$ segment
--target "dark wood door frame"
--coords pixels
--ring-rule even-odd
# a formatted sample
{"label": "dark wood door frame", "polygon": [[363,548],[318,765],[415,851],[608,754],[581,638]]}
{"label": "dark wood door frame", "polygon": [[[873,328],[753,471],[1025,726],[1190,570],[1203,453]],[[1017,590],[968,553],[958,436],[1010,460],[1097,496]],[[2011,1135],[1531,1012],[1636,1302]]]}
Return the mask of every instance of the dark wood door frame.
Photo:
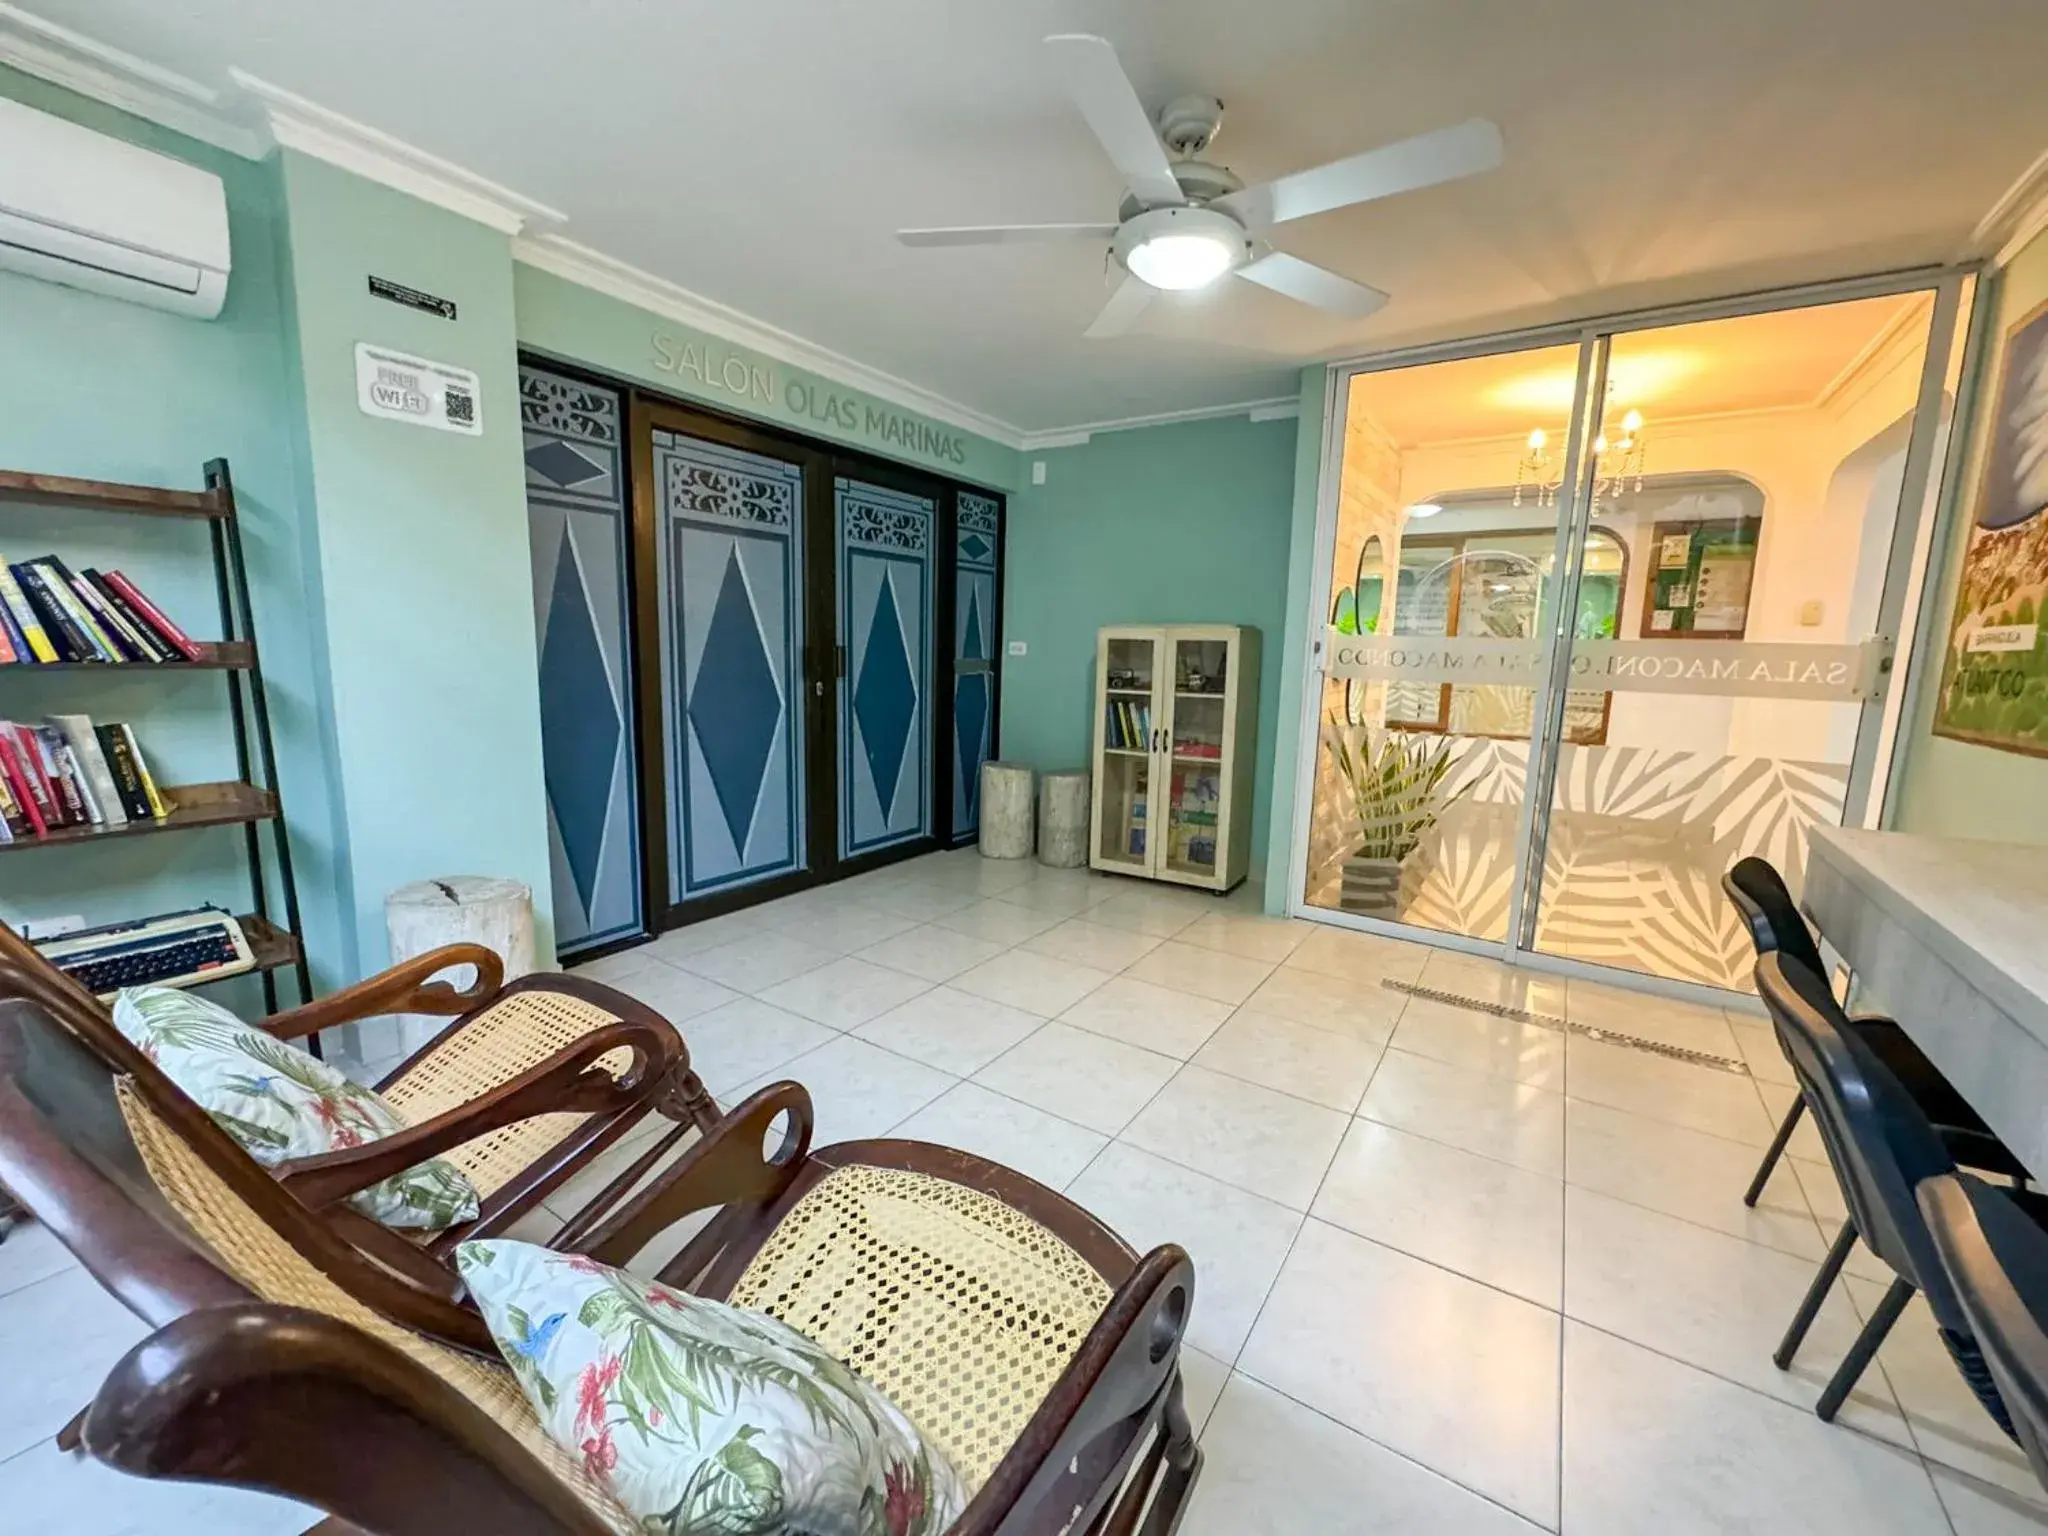
{"label": "dark wood door frame", "polygon": [[[965,489],[997,503],[998,553],[991,625],[990,756],[998,753],[1008,494],[718,411],[532,349],[522,349],[519,361],[619,392],[625,400],[627,504],[630,521],[626,587],[631,623],[628,639],[634,701],[631,742],[636,755],[645,931],[578,957],[590,959],[638,944],[669,930],[951,845],[956,597],[956,496]],[[651,434],[657,428],[798,464],[804,472],[803,690],[807,868],[679,903],[669,901],[668,810],[658,572],[658,528]],[[933,502],[931,736],[926,764],[931,836],[844,861],[838,859],[838,668],[835,480],[842,476],[928,499]]]}

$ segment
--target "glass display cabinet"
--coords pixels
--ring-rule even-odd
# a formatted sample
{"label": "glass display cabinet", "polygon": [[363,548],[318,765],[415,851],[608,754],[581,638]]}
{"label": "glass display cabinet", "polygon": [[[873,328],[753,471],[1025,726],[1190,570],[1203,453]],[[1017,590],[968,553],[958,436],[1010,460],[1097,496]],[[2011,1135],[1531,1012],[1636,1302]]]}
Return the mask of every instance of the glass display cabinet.
{"label": "glass display cabinet", "polygon": [[1244,879],[1248,865],[1261,635],[1252,627],[1222,625],[1105,627],[1098,636],[1093,763],[1091,867],[1226,892]]}

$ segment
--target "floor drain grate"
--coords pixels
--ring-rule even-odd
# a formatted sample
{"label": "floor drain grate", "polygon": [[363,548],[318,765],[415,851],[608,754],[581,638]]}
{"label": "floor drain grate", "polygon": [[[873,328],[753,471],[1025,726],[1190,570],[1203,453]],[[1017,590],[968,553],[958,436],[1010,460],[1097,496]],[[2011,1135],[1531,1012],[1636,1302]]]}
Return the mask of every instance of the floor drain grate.
{"label": "floor drain grate", "polygon": [[1425,1000],[1616,1045],[1675,1060],[1743,1076],[1751,1076],[1746,1062],[1651,1040],[1618,1031],[1582,1024],[1557,1016],[1384,977],[1382,987]]}

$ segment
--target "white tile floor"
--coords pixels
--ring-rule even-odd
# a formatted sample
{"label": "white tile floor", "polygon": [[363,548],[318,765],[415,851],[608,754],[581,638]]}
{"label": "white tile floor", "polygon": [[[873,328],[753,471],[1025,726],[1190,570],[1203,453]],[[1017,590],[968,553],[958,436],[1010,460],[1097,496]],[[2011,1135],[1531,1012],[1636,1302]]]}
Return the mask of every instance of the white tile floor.
{"label": "white tile floor", "polygon": [[[1179,1241],[1198,1265],[1186,1385],[1208,1458],[1184,1531],[1499,1533],[1836,1532],[2005,1536],[2048,1530],[2048,1498],[1967,1392],[1916,1303],[1835,1427],[1819,1423],[1809,1406],[1888,1276],[1861,1254],[1789,1374],[1768,1357],[1841,1212],[1820,1148],[1799,1140],[1755,1212],[1738,1200],[1790,1088],[1755,1020],[1499,967],[1488,961],[1258,915],[1248,892],[1224,899],[1022,863],[989,863],[972,852],[939,855],[688,929],[583,969],[647,1000],[678,1023],[712,1092],[728,1102],[784,1076],[811,1088],[822,1141],[891,1133],[971,1148],[1065,1191],[1140,1246]],[[59,1456],[49,1438],[141,1330],[32,1227],[0,1247],[0,1532],[289,1534],[310,1523],[304,1511],[250,1495],[133,1482]],[[1756,1080],[1421,999],[1382,987],[1391,977],[1749,1062]],[[635,1137],[552,1202],[565,1213],[644,1145]]]}

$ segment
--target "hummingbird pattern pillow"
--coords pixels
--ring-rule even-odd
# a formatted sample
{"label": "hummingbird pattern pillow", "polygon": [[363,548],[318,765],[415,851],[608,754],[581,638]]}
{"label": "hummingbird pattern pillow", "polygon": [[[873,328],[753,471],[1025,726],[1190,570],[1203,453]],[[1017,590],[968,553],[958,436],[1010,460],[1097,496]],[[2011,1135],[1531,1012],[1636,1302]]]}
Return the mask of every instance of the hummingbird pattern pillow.
{"label": "hummingbird pattern pillow", "polygon": [[457,1247],[457,1267],[548,1435],[570,1451],[651,1536],[940,1536],[962,1512],[967,1498],[953,1467],[884,1394],[788,1325],[765,1315],[685,1293],[585,1259],[514,1241],[481,1239]]}
{"label": "hummingbird pattern pillow", "polygon": [[[271,1166],[293,1159],[361,1146],[406,1128],[406,1122],[379,1095],[293,1045],[275,1038],[204,998],[170,987],[139,987],[118,992],[112,1010],[115,1026],[262,1165]],[[480,1204],[477,1189],[454,1164],[435,1157],[352,1195],[350,1205],[390,1228],[437,1230],[476,1219]]]}

